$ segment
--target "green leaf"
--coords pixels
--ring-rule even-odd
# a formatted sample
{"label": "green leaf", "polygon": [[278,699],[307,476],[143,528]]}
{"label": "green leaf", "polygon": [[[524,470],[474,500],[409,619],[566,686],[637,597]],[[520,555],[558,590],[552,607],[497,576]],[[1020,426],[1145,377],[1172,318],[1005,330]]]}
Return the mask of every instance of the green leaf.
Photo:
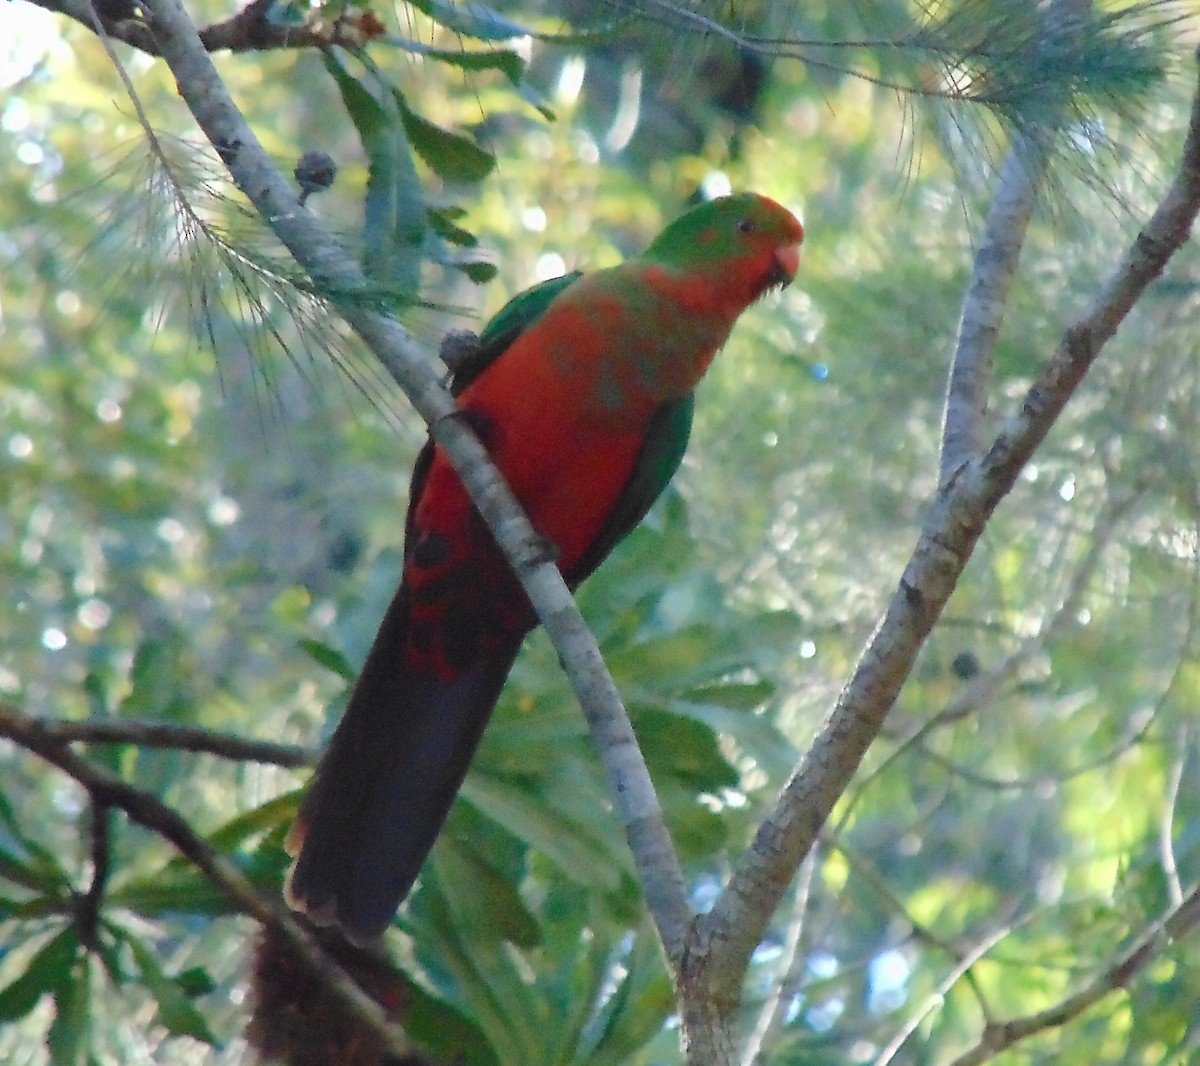
{"label": "green leaf", "polygon": [[193,998],[203,995],[207,995],[215,990],[216,985],[210,973],[202,967],[192,967],[178,974],[175,981],[186,996]]}
{"label": "green leaf", "polygon": [[[793,767],[798,756],[795,746],[778,728],[773,716],[746,709],[731,709],[715,685],[703,690],[704,702],[692,699],[693,692],[683,699],[671,699],[655,705],[661,710],[698,721],[735,742],[742,751],[751,756],[775,779],[786,775]],[[739,686],[728,696],[735,704],[742,696],[749,702],[759,686]]]}
{"label": "green leaf", "polygon": [[425,45],[418,41],[407,39],[398,45],[407,51],[472,72],[494,69],[502,72],[514,86],[519,85],[524,75],[526,64],[519,54],[507,49],[474,52],[442,49]]}
{"label": "green leaf", "polygon": [[411,110],[400,89],[393,87],[392,92],[402,117],[404,128],[412,147],[438,176],[446,181],[477,182],[489,175],[496,165],[495,157],[466,136],[443,129]]}
{"label": "green leaf", "polygon": [[69,878],[53,853],[26,834],[16,819],[15,813],[6,795],[0,791],[0,876],[7,880],[44,893],[69,885]]}
{"label": "green leaf", "polygon": [[465,36],[487,41],[502,41],[520,37],[533,36],[533,31],[507,18],[486,5],[472,1],[468,4],[458,3],[453,0],[414,0],[415,7],[445,27]]}
{"label": "green leaf", "polygon": [[498,1066],[499,1061],[480,1029],[463,1014],[430,993],[414,982],[408,986],[408,998],[404,1010],[404,1029],[407,1034],[433,1056],[435,1060],[443,1062],[459,1062],[466,1066]]}
{"label": "green leaf", "polygon": [[119,927],[108,921],[102,920],[103,928],[108,935],[97,938],[95,950],[102,963],[110,981],[117,987],[123,986],[129,978],[118,947],[119,941],[123,939],[123,933]]}
{"label": "green leaf", "polygon": [[[158,872],[154,875],[124,884],[108,894],[109,901],[148,918],[184,914],[190,915],[223,916],[238,912],[224,894],[215,889],[207,878],[195,871],[180,869]],[[262,887],[278,888],[278,877],[262,882]]]}
{"label": "green leaf", "polygon": [[622,871],[628,871],[630,862],[627,852],[615,856],[611,849],[602,846],[593,833],[532,793],[507,780],[482,773],[472,773],[466,780],[461,795],[476,807],[480,813],[501,825],[520,840],[540,851],[568,877],[578,882],[608,892],[618,888]]}
{"label": "green leaf", "polygon": [[585,1054],[578,1055],[577,1060],[592,1066],[620,1066],[632,1060],[638,1051],[658,1034],[676,1006],[670,981],[663,967],[661,953],[655,934],[647,924],[642,924],[623,963],[624,974],[612,995],[604,1004],[587,1036],[590,1046]]}
{"label": "green leaf", "polygon": [[529,1061],[522,1030],[531,1015],[532,996],[520,981],[513,981],[511,967],[504,966],[505,954],[486,945],[478,946],[462,936],[435,869],[427,867],[417,892],[409,903],[409,915],[418,932],[414,939],[418,960],[426,971],[442,986],[456,989],[499,1061],[504,1063]]}
{"label": "green leaf", "polygon": [[696,791],[715,791],[736,785],[740,779],[737,771],[721,753],[718,738],[714,731],[702,722],[664,713],[656,709],[638,708],[632,715],[634,728],[652,776],[670,775]]}
{"label": "green leaf", "polygon": [[707,861],[729,843],[730,827],[725,817],[700,802],[695,788],[667,778],[656,783],[656,791],[681,857],[689,861]]}
{"label": "green leaf", "polygon": [[448,208],[430,208],[427,212],[427,216],[431,229],[446,241],[464,247],[476,247],[478,243],[478,238],[467,230],[457,225],[456,221],[464,212]]}
{"label": "green leaf", "polygon": [[172,1035],[186,1035],[216,1047],[217,1041],[205,1018],[194,1005],[178,981],[169,977],[162,968],[154,952],[138,937],[124,930],[124,939],[131,949],[147,990],[156,1002],[158,1019]]}
{"label": "green leaf", "polygon": [[484,284],[494,279],[498,272],[498,267],[494,264],[480,261],[472,262],[457,262],[450,264],[456,269],[463,273],[472,281],[478,284]]}
{"label": "green leaf", "polygon": [[[561,922],[561,931],[573,935],[573,943],[561,937],[548,945],[547,957],[560,964],[540,974],[540,982],[556,1019],[553,1033],[547,1033],[547,1061],[564,1063],[578,1060],[578,1049],[584,1041],[586,1031],[593,1021],[597,1006],[606,997],[613,978],[610,956],[603,950],[604,939],[594,936],[595,931],[585,926],[582,930],[575,923]],[[594,934],[592,938],[585,936],[584,929]],[[550,922],[560,916],[551,914]]]}
{"label": "green leaf", "polygon": [[[283,833],[295,815],[300,789],[281,795],[235,817],[212,832],[206,839],[211,846],[237,864],[241,872],[257,885],[276,889],[288,860],[281,843]],[[211,882],[186,859],[177,855],[145,875],[124,882],[110,890],[109,897],[112,902],[148,917],[174,913],[221,915],[233,913],[233,907],[224,895],[213,888]],[[254,850],[239,850],[259,836],[265,838]]]}
{"label": "green leaf", "polygon": [[143,641],[136,649],[130,676],[130,691],[120,704],[121,715],[148,717],[178,717],[177,712],[181,704],[178,665],[184,642],[175,634],[169,638],[150,638]]}
{"label": "green leaf", "polygon": [[47,1035],[47,1045],[53,1066],[76,1066],[87,1062],[90,1043],[91,969],[89,956],[84,954],[77,959],[75,965],[68,970],[64,979],[54,991],[55,1016]]}
{"label": "green leaf", "polygon": [[534,918],[524,904],[513,881],[502,874],[467,847],[461,847],[453,837],[446,836],[439,842],[432,855],[439,881],[443,886],[452,886],[447,894],[448,901],[455,914],[456,922],[466,938],[480,942],[501,939],[526,948],[540,942],[540,931]]}
{"label": "green leaf", "polygon": [[78,938],[73,927],[67,927],[61,931],[35,954],[21,975],[0,991],[0,1022],[11,1022],[27,1014],[38,1002],[43,995],[60,987],[70,974],[79,946]]}
{"label": "green leaf", "polygon": [[340,651],[325,643],[311,638],[302,638],[299,642],[300,648],[315,662],[332,673],[351,683],[356,679],[356,672],[353,667]]}
{"label": "green leaf", "polygon": [[344,105],[356,128],[368,159],[368,181],[364,204],[364,267],[372,281],[397,288],[402,292],[415,293],[418,287],[426,220],[423,192],[406,133],[403,117],[390,111],[392,96],[388,94],[388,108],[347,71],[332,53],[323,53],[324,65],[338,86]]}
{"label": "green leaf", "polygon": [[[278,829],[290,823],[295,816],[299,800],[299,789],[283,794],[238,815],[208,835],[206,839],[214,849],[227,855],[253,837]],[[188,861],[180,858],[172,861],[188,867]]]}

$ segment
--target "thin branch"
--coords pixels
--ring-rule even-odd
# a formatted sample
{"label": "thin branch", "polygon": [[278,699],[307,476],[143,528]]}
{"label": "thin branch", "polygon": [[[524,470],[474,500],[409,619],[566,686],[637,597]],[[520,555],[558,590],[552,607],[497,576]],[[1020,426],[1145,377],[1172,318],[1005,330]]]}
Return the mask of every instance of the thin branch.
{"label": "thin branch", "polygon": [[[1001,167],[982,238],[977,251],[961,309],[959,328],[950,370],[944,411],[939,483],[946,484],[958,469],[981,453],[992,373],[992,363],[1012,282],[1052,145],[1054,127],[1043,125],[1017,134]],[[1039,45],[1044,51],[1053,38],[1076,37],[1091,5],[1088,0],[1053,0],[1047,11]],[[1058,102],[1057,113],[1062,114],[1066,100]]]}
{"label": "thin branch", "polygon": [[1187,896],[1162,919],[1151,926],[1118,961],[1108,967],[1084,988],[1050,1008],[1010,1021],[986,1025],[978,1043],[968,1051],[954,1060],[951,1066],[979,1066],[1021,1041],[1046,1030],[1060,1027],[1077,1017],[1113,992],[1128,986],[1136,975],[1200,923],[1200,884],[1190,886]]}
{"label": "thin branch", "polygon": [[111,866],[110,836],[111,806],[103,799],[94,794],[90,810],[90,863],[91,867],[89,884],[86,891],[73,897],[74,922],[81,943],[93,950],[97,943],[97,933],[102,901]]}
{"label": "thin branch", "polygon": [[887,610],[836,704],[713,908],[697,920],[686,960],[690,980],[704,982],[717,996],[739,986],[751,955],[800,864],[881,727],[923,643],[944,608],[986,524],[1102,350],[1141,295],[1187,239],[1200,208],[1200,88],[1198,84],[1179,172],[1168,192],[1086,314],[1070,328],[1022,403],[985,455],[961,468],[939,493]]}
{"label": "thin branch", "polygon": [[1122,734],[1104,750],[1050,776],[996,778],[979,772],[933,750],[921,739],[916,748],[922,757],[942,767],[949,773],[977,786],[998,791],[1018,791],[1039,788],[1050,780],[1060,787],[1071,779],[1112,763],[1145,741],[1168,706],[1178,686],[1185,681],[1187,668],[1191,662],[1188,651],[1194,647],[1197,633],[1200,629],[1200,611],[1195,610],[1199,602],[1193,596],[1187,619],[1187,628],[1179,640],[1179,649],[1169,679],[1149,709],[1129,718],[1125,723]]}
{"label": "thin branch", "polygon": [[177,81],[179,91],[241,189],[322,292],[332,293],[338,310],[403,389],[425,420],[515,571],[556,648],[581,703],[609,775],[611,787],[656,925],[670,959],[681,958],[686,928],[692,916],[679,863],[631,725],[600,653],[556,567],[544,559],[541,543],[477,439],[457,417],[457,405],[441,385],[426,354],[394,319],[354,295],[370,291],[362,271],[314,216],[300,207],[295,190],[273,163],[231,99],[179,0],[146,0],[160,48]]}
{"label": "thin branch", "polygon": [[[1133,493],[1110,502],[1096,520],[1088,537],[1088,547],[1069,580],[1061,601],[1050,620],[1003,659],[964,683],[937,713],[917,725],[899,739],[881,762],[856,782],[855,794],[840,813],[840,825],[846,824],[867,787],[908,751],[918,748],[926,751],[925,742],[932,733],[977,712],[999,696],[1006,683],[1014,679],[1025,665],[1039,655],[1069,626],[1075,624],[1079,608],[1104,555],[1120,528],[1121,521],[1141,497],[1141,493]],[[1128,742],[1115,747],[1110,755],[1098,761],[1106,762],[1128,749]],[[1083,769],[1089,769],[1098,762],[1092,759]]]}
{"label": "thin branch", "polygon": [[993,355],[998,340],[1008,296],[1048,156],[1047,138],[1019,133],[1000,168],[997,185],[964,297],[944,408],[939,481],[944,483],[965,463],[978,455],[982,448]]}
{"label": "thin branch", "polygon": [[107,808],[119,808],[133,821],[169,841],[184,856],[191,861],[236,908],[276,934],[311,975],[331,990],[360,1024],[377,1034],[400,1060],[412,1052],[411,1042],[390,1023],[382,1008],[331,962],[329,956],[303,931],[289,911],[273,899],[263,898],[242,872],[194,832],[184,817],[149,793],[136,788],[105,769],[82,758],[44,728],[41,723],[0,704],[0,734],[53,765],[82,785],[92,797],[98,813]]}
{"label": "thin branch", "polygon": [[1160,862],[1166,882],[1171,902],[1174,906],[1180,906],[1183,900],[1183,894],[1174,847],[1174,817],[1188,757],[1189,726],[1186,722],[1179,727],[1176,735],[1175,754],[1169,774],[1162,818],[1160,822]]}
{"label": "thin branch", "polygon": [[917,1011],[908,1019],[875,1059],[875,1066],[885,1066],[893,1060],[924,1019],[941,1005],[950,991],[995,945],[1009,935],[1010,928],[1004,927],[988,935],[968,950],[962,953],[958,962],[946,975]]}
{"label": "thin branch", "polygon": [[[211,52],[222,51],[241,52],[291,49],[324,48],[334,45],[353,47],[362,46],[368,35],[361,24],[365,13],[353,9],[345,16],[327,23],[315,21],[298,26],[272,21],[269,16],[274,0],[253,0],[247,6],[227,19],[209,25],[198,31],[205,48]],[[144,17],[133,0],[96,0],[94,7],[91,0],[28,0],[31,4],[72,19],[98,35],[121,41],[149,55],[160,55],[151,20]]]}
{"label": "thin branch", "polygon": [[815,847],[805,858],[794,894],[779,965],[780,978],[776,980],[760,1012],[758,1020],[742,1052],[741,1061],[744,1066],[753,1066],[757,1062],[766,1062],[766,1058],[760,1058],[786,1023],[787,1017],[804,978],[807,959],[801,950],[812,884],[818,861],[819,851]]}
{"label": "thin branch", "polygon": [[846,861],[850,875],[860,881],[876,896],[884,911],[894,918],[899,918],[908,928],[910,937],[919,944],[931,947],[957,963],[962,961],[963,954],[960,948],[940,936],[930,927],[916,918],[888,883],[875,864],[842,839],[824,831],[821,835],[821,844],[840,853]]}
{"label": "thin branch", "polygon": [[[35,719],[49,742],[64,744],[78,742],[95,745],[108,744],[123,744],[146,748],[159,748],[212,755],[238,762],[254,762],[294,769],[315,765],[319,753],[314,748],[248,739],[232,734],[200,728],[142,719],[93,719],[71,721],[44,719]],[[0,704],[0,710],[10,714],[20,714],[15,708]]]}

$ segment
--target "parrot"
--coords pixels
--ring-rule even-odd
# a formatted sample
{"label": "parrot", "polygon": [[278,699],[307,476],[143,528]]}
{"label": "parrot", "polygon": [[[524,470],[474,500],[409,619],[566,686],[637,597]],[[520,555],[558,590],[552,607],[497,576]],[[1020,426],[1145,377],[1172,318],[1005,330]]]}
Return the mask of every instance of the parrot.
{"label": "parrot", "polygon": [[[477,349],[454,369],[450,388],[461,411],[574,590],[643,518],[679,467],[691,431],[695,388],[742,312],[769,290],[789,285],[797,272],[804,229],[792,212],[765,196],[747,191],[702,202],[667,225],[642,253],[612,267],[547,280],[514,297],[483,327]],[[285,901],[320,925],[336,925],[350,941],[365,945],[380,938],[411,889],[445,821],[524,638],[538,623],[529,600],[442,450],[430,438],[415,462],[407,509],[401,585],[387,609],[345,709],[302,799],[284,846],[293,860],[285,884]]]}

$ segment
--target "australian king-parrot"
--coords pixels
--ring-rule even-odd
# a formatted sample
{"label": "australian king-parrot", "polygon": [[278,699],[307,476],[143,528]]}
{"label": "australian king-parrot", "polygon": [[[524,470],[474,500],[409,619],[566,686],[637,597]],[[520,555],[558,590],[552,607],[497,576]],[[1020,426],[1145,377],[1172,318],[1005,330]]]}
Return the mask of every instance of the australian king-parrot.
{"label": "australian king-parrot", "polygon": [[[545,282],[515,297],[484,328],[479,349],[452,382],[459,405],[540,535],[554,545],[562,575],[572,589],[592,573],[619,540],[637,525],[678,468],[690,433],[694,390],[740,314],[767,290],[793,280],[804,230],[794,215],[770,199],[748,192],[716,199],[692,208],[662,231],[644,253],[615,267]],[[430,441],[415,463],[407,515],[402,582],[382,622],[346,709],[303,800],[286,844],[295,859],[285,890],[289,903],[322,924],[338,924],[350,939],[362,943],[381,935],[411,887],[447,816],[524,637],[538,622],[527,598],[442,451]]]}

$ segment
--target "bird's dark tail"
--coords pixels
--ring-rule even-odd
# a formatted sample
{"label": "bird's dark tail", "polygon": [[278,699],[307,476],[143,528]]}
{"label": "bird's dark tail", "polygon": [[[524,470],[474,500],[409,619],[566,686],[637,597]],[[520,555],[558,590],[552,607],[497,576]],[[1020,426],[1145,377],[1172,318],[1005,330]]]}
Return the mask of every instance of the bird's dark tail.
{"label": "bird's dark tail", "polygon": [[321,924],[337,924],[352,942],[368,942],[381,934],[408,893],[443,824],[518,651],[522,636],[516,635],[499,650],[469,665],[448,682],[411,667],[407,659],[409,605],[403,588],[389,608],[340,723],[308,789],[286,845],[295,860],[284,889],[288,903]]}

